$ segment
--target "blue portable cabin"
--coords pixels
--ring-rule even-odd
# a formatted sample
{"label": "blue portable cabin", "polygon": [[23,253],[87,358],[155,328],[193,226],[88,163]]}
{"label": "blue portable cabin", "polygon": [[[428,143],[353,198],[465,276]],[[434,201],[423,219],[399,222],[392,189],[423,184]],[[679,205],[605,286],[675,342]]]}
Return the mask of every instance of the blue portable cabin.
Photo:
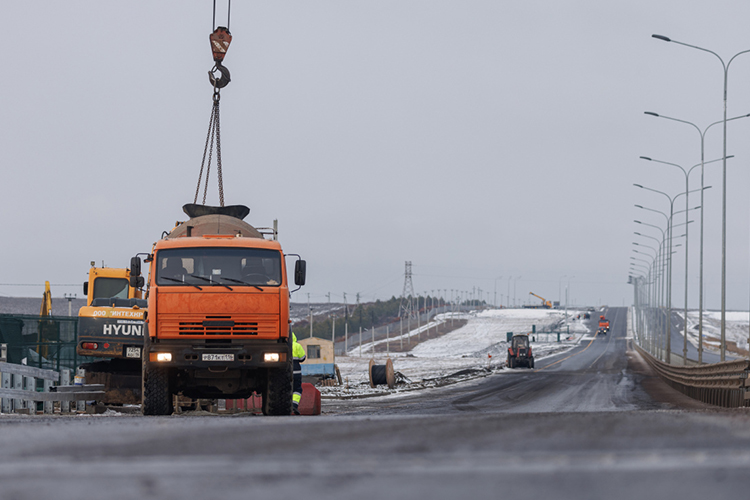
{"label": "blue portable cabin", "polygon": [[301,364],[302,376],[329,376],[333,377],[335,373],[334,363],[335,364],[333,341],[314,337],[307,337],[302,339],[298,338],[298,343],[305,349],[306,355],[306,360]]}

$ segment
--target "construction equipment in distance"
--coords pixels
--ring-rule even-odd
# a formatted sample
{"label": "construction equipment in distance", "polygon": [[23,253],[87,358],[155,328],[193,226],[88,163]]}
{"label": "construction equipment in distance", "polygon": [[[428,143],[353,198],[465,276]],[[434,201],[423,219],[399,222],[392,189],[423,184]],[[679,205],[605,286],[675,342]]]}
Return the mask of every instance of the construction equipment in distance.
{"label": "construction equipment in distance", "polygon": [[523,334],[519,335],[515,335],[512,337],[511,344],[508,349],[507,366],[510,368],[514,368],[522,366],[530,368],[534,368],[534,358],[532,354],[532,349],[530,345],[528,335]]}
{"label": "construction equipment in distance", "polygon": [[[142,412],[146,415],[167,415],[173,412],[173,396],[179,394],[191,398],[246,399],[256,391],[262,395],[262,412],[267,415],[289,415],[292,410],[292,345],[290,324],[290,291],[283,251],[273,230],[271,239],[265,239],[262,232],[242,220],[249,212],[249,208],[240,205],[220,207],[190,204],[182,208],[191,219],[180,224],[156,244],[146,260],[150,265],[148,284],[148,309],[144,339]],[[293,282],[300,287],[305,283],[306,263],[297,256]],[[131,258],[131,281],[140,274],[140,256]]]}
{"label": "construction equipment in distance", "polygon": [[533,307],[540,308],[544,308],[548,309],[552,308],[552,303],[544,298],[532,292],[528,292],[531,293],[529,294],[541,299],[542,303],[540,306],[531,306]]}
{"label": "construction equipment in distance", "polygon": [[141,399],[141,356],[143,341],[144,317],[147,301],[141,298],[141,289],[144,281],[142,277],[135,276],[134,285],[130,285],[130,269],[98,267],[92,261],[89,273],[89,280],[83,284],[83,292],[87,299],[87,305],[81,308],[78,314],[79,322],[76,349],[78,355],[100,359],[80,365],[86,372],[86,384],[105,384],[105,395],[100,401],[106,404],[139,404]]}

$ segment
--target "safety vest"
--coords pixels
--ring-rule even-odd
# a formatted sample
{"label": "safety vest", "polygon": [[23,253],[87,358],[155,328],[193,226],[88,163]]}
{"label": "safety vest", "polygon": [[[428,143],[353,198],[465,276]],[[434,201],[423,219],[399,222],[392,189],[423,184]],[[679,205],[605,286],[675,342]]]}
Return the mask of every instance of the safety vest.
{"label": "safety vest", "polygon": [[293,333],[293,360],[297,362],[301,363],[305,361],[306,357],[305,349],[297,342],[296,334]]}

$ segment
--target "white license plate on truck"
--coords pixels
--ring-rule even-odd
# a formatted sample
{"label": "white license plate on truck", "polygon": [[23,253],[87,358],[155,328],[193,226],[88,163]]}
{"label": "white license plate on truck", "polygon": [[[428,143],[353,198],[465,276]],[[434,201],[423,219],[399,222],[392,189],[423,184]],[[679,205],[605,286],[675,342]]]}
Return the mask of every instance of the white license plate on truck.
{"label": "white license plate on truck", "polygon": [[234,354],[202,354],[202,361],[234,361]]}
{"label": "white license plate on truck", "polygon": [[141,348],[137,347],[126,347],[126,358],[141,358]]}

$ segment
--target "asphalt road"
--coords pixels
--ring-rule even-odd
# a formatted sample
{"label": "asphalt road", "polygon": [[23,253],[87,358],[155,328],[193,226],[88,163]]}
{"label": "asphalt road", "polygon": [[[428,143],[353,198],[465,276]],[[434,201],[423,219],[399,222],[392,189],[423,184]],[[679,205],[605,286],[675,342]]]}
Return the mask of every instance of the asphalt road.
{"label": "asphalt road", "polygon": [[404,395],[325,403],[323,417],[187,416],[157,417],[123,416],[33,417],[0,417],[0,498],[212,498],[218,497],[354,499],[553,498],[558,499],[745,498],[750,454],[750,413],[743,410],[719,410],[689,400],[655,379],[638,357],[627,351],[626,308],[609,310],[612,326],[609,336],[587,341],[573,350],[537,363],[537,370],[515,369],[472,382]]}

